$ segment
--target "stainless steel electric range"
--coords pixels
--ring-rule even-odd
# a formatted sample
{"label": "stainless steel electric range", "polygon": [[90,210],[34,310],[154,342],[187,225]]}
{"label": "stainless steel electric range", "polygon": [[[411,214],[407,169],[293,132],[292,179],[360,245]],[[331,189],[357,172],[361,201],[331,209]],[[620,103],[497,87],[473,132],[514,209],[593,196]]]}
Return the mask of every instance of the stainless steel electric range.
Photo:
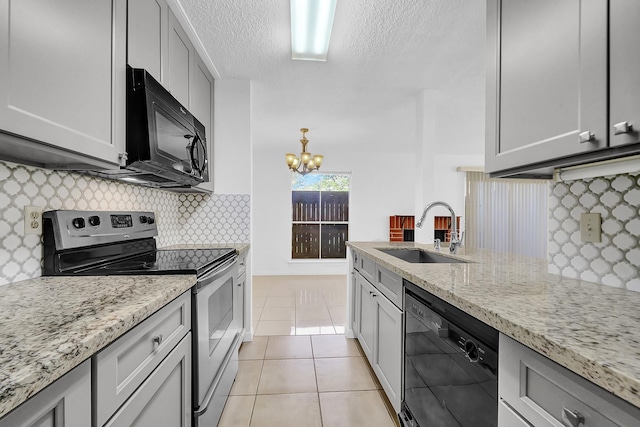
{"label": "stainless steel electric range", "polygon": [[117,211],[118,212],[57,210],[45,212],[43,216],[44,262],[43,275],[48,276],[86,276],[170,274],[196,274],[197,282],[192,291],[192,333],[194,427],[216,425],[220,416],[238,369],[238,349],[241,341],[242,321],[235,312],[234,289],[238,284],[237,252],[231,248],[163,250],[156,247],[157,226],[155,214],[151,212]]}

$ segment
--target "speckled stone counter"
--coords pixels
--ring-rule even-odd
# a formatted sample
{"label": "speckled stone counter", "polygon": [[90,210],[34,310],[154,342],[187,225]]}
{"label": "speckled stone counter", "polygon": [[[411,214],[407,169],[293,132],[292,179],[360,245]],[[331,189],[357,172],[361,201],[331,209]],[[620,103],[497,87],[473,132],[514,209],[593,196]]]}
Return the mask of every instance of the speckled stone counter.
{"label": "speckled stone counter", "polygon": [[157,275],[152,276],[64,277],[46,277],[22,281],[0,287],[0,417],[4,415],[109,344],[194,285],[196,281],[195,275]]}
{"label": "speckled stone counter", "polygon": [[[348,242],[347,245],[368,256],[376,262],[529,347],[636,406],[640,406],[640,293],[562,277],[547,273],[547,261],[526,257],[461,247],[456,257],[470,262],[466,264],[411,264],[377,250],[375,248],[419,248],[433,251],[433,246],[410,243],[366,242]],[[442,248],[441,255],[449,255],[448,249]]]}

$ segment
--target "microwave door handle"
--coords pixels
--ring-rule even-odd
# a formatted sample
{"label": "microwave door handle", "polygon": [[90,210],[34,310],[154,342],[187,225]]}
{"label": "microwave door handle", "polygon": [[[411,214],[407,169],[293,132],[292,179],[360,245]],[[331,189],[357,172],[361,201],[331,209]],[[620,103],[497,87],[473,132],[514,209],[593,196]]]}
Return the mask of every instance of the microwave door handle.
{"label": "microwave door handle", "polygon": [[[202,139],[196,131],[194,138],[190,147],[190,153],[189,153],[191,160],[192,168],[198,171],[199,175],[202,176],[204,172],[206,165],[206,157],[207,159],[206,147]],[[197,144],[200,144],[202,149],[204,153],[204,158],[203,165],[199,164],[198,160],[195,154],[195,151]]]}

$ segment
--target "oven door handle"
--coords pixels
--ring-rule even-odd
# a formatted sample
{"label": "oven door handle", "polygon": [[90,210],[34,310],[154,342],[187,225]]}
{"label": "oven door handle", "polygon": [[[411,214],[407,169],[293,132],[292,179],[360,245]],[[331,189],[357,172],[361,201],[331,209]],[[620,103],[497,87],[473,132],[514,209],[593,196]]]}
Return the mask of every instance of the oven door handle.
{"label": "oven door handle", "polygon": [[200,278],[198,278],[197,284],[192,288],[195,295],[204,288],[226,274],[228,271],[234,267],[237,261],[237,255],[234,255],[233,257],[226,261],[221,265],[215,268]]}

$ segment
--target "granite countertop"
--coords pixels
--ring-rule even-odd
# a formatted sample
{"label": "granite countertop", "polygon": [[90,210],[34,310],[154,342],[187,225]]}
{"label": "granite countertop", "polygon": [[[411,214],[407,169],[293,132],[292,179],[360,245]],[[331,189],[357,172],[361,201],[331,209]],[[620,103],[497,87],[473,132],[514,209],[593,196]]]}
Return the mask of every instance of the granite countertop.
{"label": "granite countertop", "polygon": [[2,416],[106,346],[193,286],[196,281],[196,275],[156,275],[150,276],[62,277],[44,277],[22,281],[0,287],[0,416]]}
{"label": "granite countertop", "polygon": [[[552,360],[640,408],[640,293],[549,274],[547,261],[523,256],[462,247],[455,257],[470,262],[453,264],[411,264],[377,250],[375,248],[418,248],[433,251],[433,246],[412,243],[368,242],[347,242],[347,245],[373,259],[379,264],[459,308]],[[439,253],[449,256],[449,251],[444,249]]]}
{"label": "granite countertop", "polygon": [[[187,291],[196,283],[196,275],[134,275],[128,276],[106,276],[42,277],[0,286],[0,418],[19,405],[137,325],[178,296]],[[241,256],[249,250],[249,244],[204,244],[200,245],[175,245],[173,249],[230,247],[236,249]]]}

